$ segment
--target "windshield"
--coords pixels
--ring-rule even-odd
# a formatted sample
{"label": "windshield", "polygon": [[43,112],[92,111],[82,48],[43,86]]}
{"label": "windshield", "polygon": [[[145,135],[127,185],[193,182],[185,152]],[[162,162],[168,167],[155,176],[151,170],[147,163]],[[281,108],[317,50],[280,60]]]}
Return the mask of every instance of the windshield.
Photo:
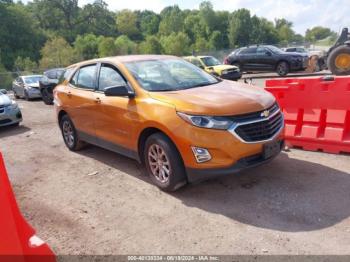
{"label": "windshield", "polygon": [[204,57],[200,59],[203,61],[203,62],[207,67],[220,65],[221,64],[220,61],[219,62],[216,58],[212,57]]}
{"label": "windshield", "polygon": [[284,53],[282,50],[274,46],[268,46],[268,47],[273,53],[280,54]]}
{"label": "windshield", "polygon": [[170,91],[181,90],[218,83],[218,80],[201,69],[186,61],[178,59],[162,59],[158,60],[152,60],[129,62],[124,64],[144,89],[150,91]]}
{"label": "windshield", "polygon": [[39,83],[39,82],[42,77],[40,76],[27,76],[29,77],[24,77],[24,82],[27,84],[35,84]]}

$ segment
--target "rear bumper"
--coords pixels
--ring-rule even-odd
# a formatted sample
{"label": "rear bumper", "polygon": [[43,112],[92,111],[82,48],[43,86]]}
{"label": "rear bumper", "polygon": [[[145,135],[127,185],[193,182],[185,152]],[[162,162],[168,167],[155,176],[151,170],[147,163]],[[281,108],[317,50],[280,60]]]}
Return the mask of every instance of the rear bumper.
{"label": "rear bumper", "polygon": [[[225,168],[203,169],[186,168],[187,173],[188,183],[195,183],[210,179],[210,178],[214,178],[222,176],[231,175],[239,172],[243,170],[259,166],[267,163],[274,159],[278,154],[275,155],[267,159],[264,159],[262,154],[263,153],[243,158],[239,160],[231,166]],[[284,146],[284,140],[280,140],[280,149],[279,154]]]}
{"label": "rear bumper", "polygon": [[33,98],[41,98],[42,96],[40,90],[36,88],[30,88],[32,89],[27,89],[27,91],[28,97],[32,99]]}

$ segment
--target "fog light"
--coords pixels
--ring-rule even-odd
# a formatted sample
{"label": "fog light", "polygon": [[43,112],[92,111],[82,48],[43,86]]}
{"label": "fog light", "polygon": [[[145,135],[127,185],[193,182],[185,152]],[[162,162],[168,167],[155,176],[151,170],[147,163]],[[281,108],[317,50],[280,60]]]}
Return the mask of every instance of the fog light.
{"label": "fog light", "polygon": [[204,148],[194,147],[192,147],[192,150],[196,159],[197,162],[200,163],[206,162],[210,160],[211,160],[211,156],[208,150]]}

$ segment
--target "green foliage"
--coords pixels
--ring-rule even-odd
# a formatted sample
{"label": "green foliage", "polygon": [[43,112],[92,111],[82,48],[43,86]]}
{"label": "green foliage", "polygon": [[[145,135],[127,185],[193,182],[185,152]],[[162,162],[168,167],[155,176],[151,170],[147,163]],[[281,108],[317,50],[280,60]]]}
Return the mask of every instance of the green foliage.
{"label": "green foliage", "polygon": [[35,23],[31,16],[27,11],[23,5],[16,4],[0,3],[0,58],[3,63],[3,65],[6,69],[11,70],[14,64],[15,60],[18,56],[28,57],[32,60],[38,60],[40,56],[39,50],[43,43],[44,38],[40,31],[35,27]]}
{"label": "green foliage", "polygon": [[146,36],[149,35],[153,35],[157,33],[159,28],[160,18],[157,14],[151,11],[145,10],[140,13],[139,21],[140,25],[140,30],[142,34]]}
{"label": "green foliage", "polygon": [[117,54],[117,49],[116,47],[114,38],[110,37],[101,37],[99,40],[98,47],[98,51],[99,57],[104,57],[113,56]]}
{"label": "green foliage", "polygon": [[96,58],[98,57],[98,39],[95,35],[91,34],[87,34],[82,36],[79,35],[74,43],[74,49],[78,59],[80,60],[84,60]]}
{"label": "green foliage", "polygon": [[321,27],[322,26],[317,26],[310,29],[309,28],[306,32],[305,39],[310,42],[314,43],[316,41],[324,39],[328,37],[330,37],[336,33],[331,31],[329,28]]}
{"label": "green foliage", "polygon": [[61,37],[55,37],[55,38],[48,40],[45,44],[41,51],[42,57],[40,61],[40,68],[42,69],[46,69],[58,67],[63,67],[67,66],[71,64],[76,61],[74,51],[73,49],[66,40]]}
{"label": "green foliage", "polygon": [[13,82],[12,74],[9,72],[7,72],[5,67],[1,63],[1,59],[0,62],[0,89],[3,89],[10,90],[12,86],[12,80]]}
{"label": "green foliage", "polygon": [[[194,51],[198,53],[244,46],[252,44],[302,44],[305,40],[303,36],[294,32],[292,23],[285,19],[277,19],[272,21],[253,15],[246,9],[238,9],[231,13],[227,11],[215,11],[211,1],[203,1],[196,10],[182,10],[176,5],[165,7],[159,14],[148,10],[139,11],[123,10],[114,12],[109,10],[104,0],[94,0],[83,6],[78,6],[78,0],[32,0],[25,4],[17,1],[7,0],[0,0],[0,50],[1,70],[10,70],[17,68],[24,70],[35,68],[38,61],[41,68],[65,66],[80,60],[109,56],[142,53],[186,55]],[[313,43],[329,45],[335,41],[337,34],[326,28],[317,26],[306,31],[306,40]]]}
{"label": "green foliage", "polygon": [[162,52],[162,47],[156,36],[148,36],[145,41],[142,42],[139,47],[139,52],[142,54],[161,54]]}
{"label": "green foliage", "polygon": [[176,5],[164,8],[161,13],[161,21],[159,27],[159,34],[164,35],[169,35],[173,33],[173,32],[177,33],[183,30],[184,20],[184,15],[180,8]]}
{"label": "green foliage", "polygon": [[129,39],[126,35],[121,35],[123,36],[119,36],[115,41],[115,45],[117,54],[120,55],[136,54],[137,52],[137,47],[136,43]]}
{"label": "green foliage", "polygon": [[189,47],[190,43],[190,39],[189,38],[186,34],[182,32],[176,33],[175,32],[167,36],[163,36],[161,39],[161,43],[165,54],[170,54],[180,56],[186,55],[190,53],[190,49]]}
{"label": "green foliage", "polygon": [[116,23],[117,29],[120,33],[125,35],[129,37],[130,38],[135,38],[139,34],[139,30],[137,26],[137,19],[138,19],[136,14],[130,10],[123,10],[117,13]]}
{"label": "green foliage", "polygon": [[36,62],[32,61],[29,57],[24,58],[20,57],[16,57],[18,58],[15,61],[14,66],[15,70],[20,71],[30,71],[28,72],[34,71],[36,70],[38,66]]}

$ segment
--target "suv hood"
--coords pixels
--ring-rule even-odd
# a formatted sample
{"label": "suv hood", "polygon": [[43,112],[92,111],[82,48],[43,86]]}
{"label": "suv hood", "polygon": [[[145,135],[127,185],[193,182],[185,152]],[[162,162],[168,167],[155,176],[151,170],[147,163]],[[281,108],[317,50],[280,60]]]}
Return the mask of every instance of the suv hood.
{"label": "suv hood", "polygon": [[306,53],[290,52],[285,52],[281,55],[286,56],[295,56],[304,57],[308,57],[308,54]]}
{"label": "suv hood", "polygon": [[231,69],[237,69],[237,66],[227,65],[218,65],[214,66],[209,66],[205,68],[213,68],[215,70],[221,71]]}
{"label": "suv hood", "polygon": [[245,114],[263,110],[270,106],[274,103],[275,99],[271,94],[261,88],[255,87],[245,84],[225,80],[216,84],[207,86],[172,92],[149,92],[150,96],[154,99],[174,105],[177,111],[195,115],[224,116]]}
{"label": "suv hood", "polygon": [[0,106],[6,106],[11,104],[12,103],[10,98],[8,96],[1,93],[0,94]]}

